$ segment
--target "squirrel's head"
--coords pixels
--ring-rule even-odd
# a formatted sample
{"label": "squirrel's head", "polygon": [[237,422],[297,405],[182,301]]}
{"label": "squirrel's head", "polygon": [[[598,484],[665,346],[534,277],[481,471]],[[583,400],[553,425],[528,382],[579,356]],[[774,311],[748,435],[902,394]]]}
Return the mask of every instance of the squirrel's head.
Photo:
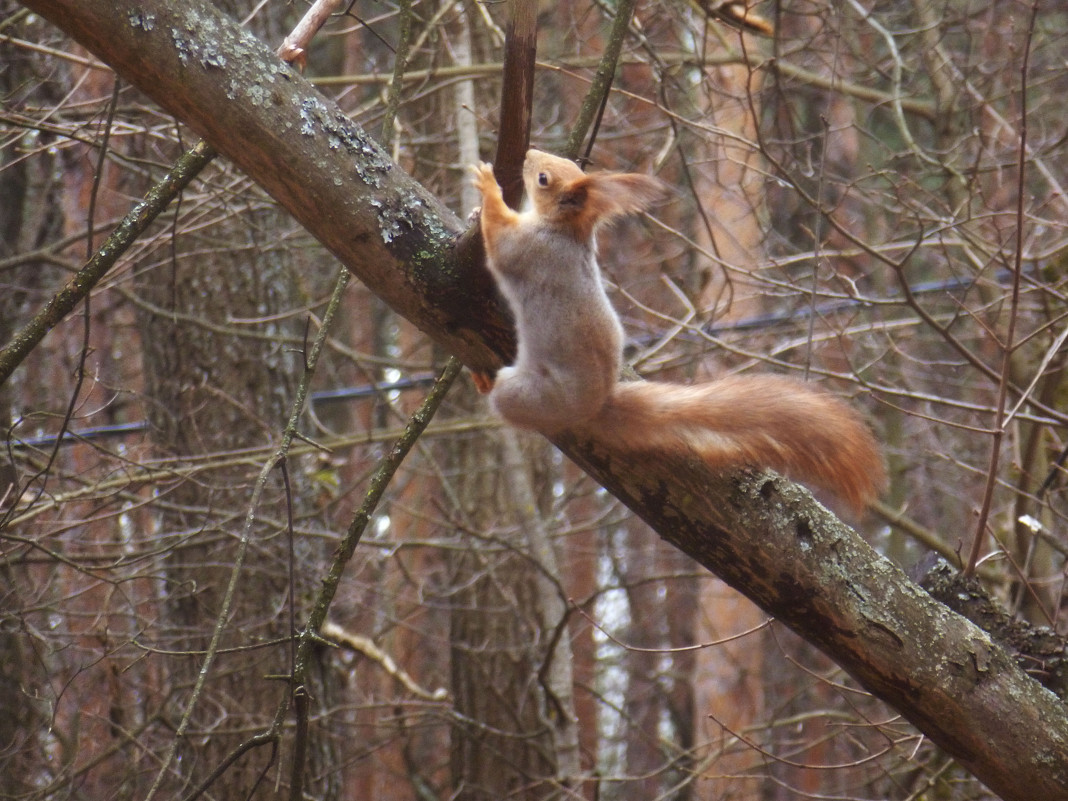
{"label": "squirrel's head", "polygon": [[526,154],[523,171],[524,184],[528,199],[540,217],[558,218],[561,211],[577,212],[582,210],[588,193],[585,189],[586,176],[578,166],[570,161],[539,150],[531,149]]}
{"label": "squirrel's head", "polygon": [[656,179],[646,175],[603,172],[586,175],[574,162],[532,148],[526,154],[523,171],[524,183],[528,199],[539,217],[549,222],[571,227],[578,238],[590,237],[596,225],[615,217],[640,212],[664,196],[664,186]]}

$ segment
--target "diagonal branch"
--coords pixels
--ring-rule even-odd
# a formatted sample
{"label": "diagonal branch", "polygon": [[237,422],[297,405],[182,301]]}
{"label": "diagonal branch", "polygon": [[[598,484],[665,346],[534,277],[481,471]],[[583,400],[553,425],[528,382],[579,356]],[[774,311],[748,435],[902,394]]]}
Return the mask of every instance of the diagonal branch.
{"label": "diagonal branch", "polygon": [[202,141],[178,159],[172,168],[123,219],[99,249],[71,279],[11,341],[0,350],[0,385],[4,382],[41,340],[85,298],[128,248],[216,154],[210,146]]}

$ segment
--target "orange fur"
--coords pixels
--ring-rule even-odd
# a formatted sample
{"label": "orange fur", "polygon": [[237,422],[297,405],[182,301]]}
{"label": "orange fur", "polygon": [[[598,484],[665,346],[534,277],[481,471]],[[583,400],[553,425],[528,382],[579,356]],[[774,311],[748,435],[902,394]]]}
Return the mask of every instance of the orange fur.
{"label": "orange fur", "polygon": [[601,224],[616,217],[641,211],[663,194],[662,184],[644,175],[608,173],[583,174],[573,163],[534,149],[526,157],[523,177],[531,208],[521,213],[507,208],[489,165],[474,167],[474,182],[483,195],[481,225],[489,267],[516,316],[518,351],[516,363],[499,371],[490,391],[490,403],[500,415],[514,425],[551,435],[568,432],[594,440],[608,450],[624,453],[691,453],[716,469],[746,465],[769,466],[831,490],[860,510],[884,481],[882,461],[874,438],[856,413],[836,398],[797,382],[772,376],[732,377],[697,386],[641,382],[619,383],[623,341],[622,326],[606,295],[596,257],[595,232]]}
{"label": "orange fur", "polygon": [[505,204],[501,189],[495,178],[491,165],[483,163],[472,168],[474,176],[472,182],[481,193],[483,202],[479,213],[485,247],[491,264],[497,259],[496,246],[499,236],[516,227],[521,221],[520,215]]}
{"label": "orange fur", "polygon": [[716,470],[743,465],[769,466],[795,479],[831,490],[859,512],[884,483],[884,470],[877,443],[857,413],[836,397],[790,379],[768,375],[726,377],[709,383],[691,386],[648,382],[628,382],[617,385],[599,415],[572,429],[578,434],[605,443],[612,450],[626,452],[679,451],[691,453]]}
{"label": "orange fur", "polygon": [[575,239],[582,241],[590,240],[597,226],[618,217],[643,211],[663,196],[665,187],[655,179],[646,175],[604,172],[587,175],[574,163],[538,150],[530,150],[523,165],[524,183],[535,213],[543,223],[554,225],[571,232]]}

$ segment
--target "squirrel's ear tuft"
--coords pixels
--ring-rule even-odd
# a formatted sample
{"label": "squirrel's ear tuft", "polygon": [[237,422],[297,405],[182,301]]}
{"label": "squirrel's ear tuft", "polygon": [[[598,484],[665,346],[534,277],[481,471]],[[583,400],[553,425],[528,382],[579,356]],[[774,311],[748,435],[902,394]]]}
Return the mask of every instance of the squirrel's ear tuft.
{"label": "squirrel's ear tuft", "polygon": [[599,208],[600,216],[606,220],[623,215],[640,213],[666,197],[667,193],[665,185],[657,179],[647,175],[631,173],[596,173],[590,176],[591,193],[596,192],[596,204]]}
{"label": "squirrel's ear tuft", "polygon": [[628,212],[635,212],[642,211],[667,198],[667,188],[661,181],[650,176],[639,174],[623,174],[617,176],[617,183],[619,191],[618,197],[621,204],[626,206]]}

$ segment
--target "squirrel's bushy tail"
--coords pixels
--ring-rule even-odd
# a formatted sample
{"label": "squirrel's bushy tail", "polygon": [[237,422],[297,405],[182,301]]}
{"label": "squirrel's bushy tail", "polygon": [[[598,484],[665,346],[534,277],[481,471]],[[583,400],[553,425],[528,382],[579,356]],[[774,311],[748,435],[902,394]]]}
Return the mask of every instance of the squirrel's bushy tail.
{"label": "squirrel's bushy tail", "polygon": [[738,376],[693,386],[637,381],[618,384],[600,414],[576,430],[616,451],[691,452],[713,468],[746,465],[771,467],[799,480],[830,490],[860,511],[879,490],[884,480],[884,468],[877,443],[858,414],[835,397],[792,380],[773,376]]}

